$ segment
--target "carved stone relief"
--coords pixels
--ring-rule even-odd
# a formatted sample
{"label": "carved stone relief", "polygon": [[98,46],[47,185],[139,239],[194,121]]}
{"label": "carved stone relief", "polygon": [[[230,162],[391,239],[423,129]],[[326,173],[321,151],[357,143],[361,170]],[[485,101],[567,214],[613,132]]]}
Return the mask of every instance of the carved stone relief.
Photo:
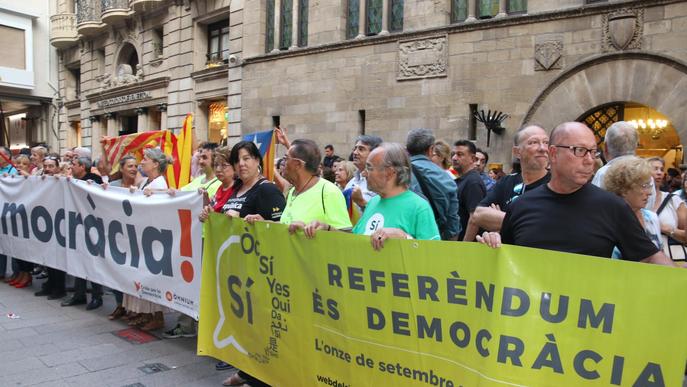
{"label": "carved stone relief", "polygon": [[535,57],[534,66],[534,71],[546,71],[554,69],[561,69],[563,66],[563,60],[562,56],[563,48],[563,40],[551,40],[538,43],[535,44],[535,48],[534,57]]}
{"label": "carved stone relief", "polygon": [[397,80],[405,80],[436,77],[447,77],[447,72],[448,52],[447,35],[400,41],[399,42],[398,69]]}
{"label": "carved stone relief", "polygon": [[605,52],[618,50],[619,51],[637,49],[641,49],[642,43],[644,9],[628,9],[624,8],[619,10],[612,12],[604,16],[602,26],[602,47]]}

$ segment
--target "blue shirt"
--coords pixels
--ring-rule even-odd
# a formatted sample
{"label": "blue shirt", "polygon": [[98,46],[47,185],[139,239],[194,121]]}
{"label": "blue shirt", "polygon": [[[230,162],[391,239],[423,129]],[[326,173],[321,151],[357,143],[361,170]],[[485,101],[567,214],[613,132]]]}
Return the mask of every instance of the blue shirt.
{"label": "blue shirt", "polygon": [[9,175],[17,175],[18,173],[16,169],[10,164],[8,164],[8,165],[2,168],[0,168],[0,175],[6,173]]}
{"label": "blue shirt", "polygon": [[483,181],[487,191],[489,191],[495,186],[496,182],[496,181],[489,177],[487,173],[481,171],[480,176],[482,180]]}
{"label": "blue shirt", "polygon": [[[460,234],[460,220],[458,214],[458,207],[457,188],[456,184],[443,169],[440,168],[424,155],[416,155],[411,157],[412,166],[421,174],[424,182],[426,182],[426,189],[429,196],[428,200],[431,200],[436,210],[435,216],[437,224],[442,232],[442,238],[446,239]],[[426,197],[414,173],[411,178],[410,190],[414,192],[422,197]]]}

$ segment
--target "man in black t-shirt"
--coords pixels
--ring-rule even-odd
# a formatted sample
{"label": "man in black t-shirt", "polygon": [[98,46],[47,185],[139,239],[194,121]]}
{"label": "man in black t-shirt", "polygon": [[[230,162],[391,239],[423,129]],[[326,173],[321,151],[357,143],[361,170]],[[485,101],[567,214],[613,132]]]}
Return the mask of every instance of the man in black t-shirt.
{"label": "man in black t-shirt", "polygon": [[460,174],[456,180],[458,201],[458,212],[460,220],[461,229],[458,240],[463,240],[469,219],[472,214],[479,203],[486,196],[486,187],[475,167],[477,148],[473,142],[466,140],[459,140],[454,143],[454,149],[452,157],[452,163],[455,170]]}
{"label": "man in black t-shirt", "polygon": [[673,262],[666,257],[648,238],[635,215],[623,199],[588,183],[594,172],[594,166],[598,153],[597,143],[592,131],[582,123],[571,122],[558,125],[551,134],[549,150],[551,167],[551,179],[549,183],[538,188],[521,197],[509,207],[500,233],[486,232],[477,240],[492,247],[497,247],[502,243],[610,258],[615,246],[620,249],[622,259],[674,266]]}
{"label": "man in black t-shirt", "polygon": [[[92,161],[86,157],[79,157],[72,160],[72,176],[76,179],[86,181],[90,180],[97,184],[102,184],[101,176],[91,173]],[[61,304],[63,306],[71,306],[75,305],[86,304],[86,290],[87,284],[85,279],[79,278],[75,278],[74,286],[75,292],[73,296],[64,300]],[[103,290],[102,285],[95,283],[91,281],[92,292],[91,300],[86,309],[90,310],[98,308],[103,305],[102,298]]]}
{"label": "man in black t-shirt", "polygon": [[499,231],[509,205],[513,201],[518,199],[522,195],[549,181],[550,177],[547,169],[549,161],[548,153],[549,137],[544,129],[536,125],[527,125],[519,130],[514,137],[514,145],[512,151],[514,159],[519,160],[521,165],[521,173],[515,173],[504,177],[490,190],[471,216],[463,241],[474,241],[480,229],[491,231]]}

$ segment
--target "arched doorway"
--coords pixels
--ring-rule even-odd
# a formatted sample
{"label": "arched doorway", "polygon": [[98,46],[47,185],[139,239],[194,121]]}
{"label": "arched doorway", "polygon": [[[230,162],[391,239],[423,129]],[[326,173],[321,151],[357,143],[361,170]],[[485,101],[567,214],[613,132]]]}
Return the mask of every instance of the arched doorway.
{"label": "arched doorway", "polygon": [[626,101],[654,109],[666,117],[672,124],[678,139],[687,139],[687,110],[683,107],[687,105],[687,65],[679,60],[661,55],[642,52],[619,52],[591,57],[565,70],[556,78],[550,82],[534,100],[523,119],[522,124],[534,122],[542,125],[549,130],[562,122],[580,120],[585,114],[589,115],[601,107],[621,101]]}
{"label": "arched doorway", "polygon": [[607,128],[617,121],[629,121],[637,128],[639,135],[639,143],[637,154],[643,157],[652,157],[657,156],[665,159],[667,167],[679,167],[683,162],[683,148],[678,134],[670,118],[653,108],[636,102],[619,101],[601,105],[587,111],[575,120],[585,123],[594,133],[600,148],[603,144],[604,138]]}

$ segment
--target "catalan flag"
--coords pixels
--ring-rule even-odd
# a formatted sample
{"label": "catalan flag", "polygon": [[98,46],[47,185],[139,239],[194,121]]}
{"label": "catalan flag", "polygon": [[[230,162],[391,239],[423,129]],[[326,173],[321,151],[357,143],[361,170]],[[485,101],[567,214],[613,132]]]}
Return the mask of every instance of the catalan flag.
{"label": "catalan flag", "polygon": [[189,113],[186,117],[183,124],[181,132],[176,138],[172,133],[165,136],[164,147],[162,147],[164,153],[172,156],[174,163],[173,167],[167,169],[167,181],[170,188],[181,188],[190,182],[190,171],[191,167],[193,134],[192,132],[193,122],[193,115]]}
{"label": "catalan flag", "polygon": [[171,156],[175,163],[167,168],[166,179],[170,188],[180,188],[189,183],[190,179],[190,169],[192,154],[193,133],[192,128],[193,116],[189,113],[185,119],[180,135],[176,136],[170,131],[151,131],[109,138],[102,141],[105,156],[112,167],[112,173],[119,171],[119,160],[126,155],[134,155],[139,163],[142,159],[144,148],[159,147],[166,155]]}
{"label": "catalan flag", "polygon": [[165,131],[151,131],[126,135],[116,137],[106,138],[102,143],[104,150],[104,154],[112,168],[112,173],[119,171],[119,160],[126,155],[131,155],[137,158],[139,163],[143,156],[143,151],[145,148],[158,146],[163,139],[167,132]]}
{"label": "catalan flag", "polygon": [[244,135],[243,140],[255,143],[258,148],[263,159],[263,176],[273,182],[275,174],[274,161],[276,152],[275,147],[276,142],[274,130],[266,130],[268,131],[256,132],[250,134]]}

